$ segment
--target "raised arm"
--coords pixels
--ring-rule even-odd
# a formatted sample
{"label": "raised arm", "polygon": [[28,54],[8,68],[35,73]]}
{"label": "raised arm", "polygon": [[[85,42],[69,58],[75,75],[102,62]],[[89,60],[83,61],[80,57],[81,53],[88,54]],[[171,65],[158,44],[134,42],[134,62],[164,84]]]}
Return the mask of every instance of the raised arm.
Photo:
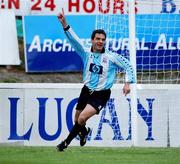
{"label": "raised arm", "polygon": [[64,9],[62,7],[62,12],[58,14],[58,18],[60,22],[61,23],[63,28],[65,29],[68,25],[66,21],[65,14],[64,13]]}
{"label": "raised arm", "polygon": [[84,59],[86,56],[85,47],[83,45],[82,41],[80,39],[75,33],[70,26],[70,25],[67,24],[66,18],[65,16],[64,11],[62,8],[62,12],[58,14],[58,18],[62,26],[69,41],[75,50],[82,59]]}

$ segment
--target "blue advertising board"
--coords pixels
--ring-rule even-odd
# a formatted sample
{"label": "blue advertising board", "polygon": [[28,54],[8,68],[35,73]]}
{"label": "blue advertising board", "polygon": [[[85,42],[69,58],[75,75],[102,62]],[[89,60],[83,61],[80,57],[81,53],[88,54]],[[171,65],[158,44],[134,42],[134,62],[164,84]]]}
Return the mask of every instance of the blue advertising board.
{"label": "blue advertising board", "polygon": [[[78,55],[73,48],[69,43],[59,22],[56,16],[25,16],[24,19],[25,48],[26,70],[28,72],[60,72],[81,71],[83,67],[83,63]],[[137,41],[136,45],[137,53],[137,70],[180,70],[180,20],[180,14],[141,14],[136,16],[136,35]],[[89,15],[68,15],[67,20],[70,24],[75,32],[85,43],[90,45],[90,39],[91,33],[94,29],[96,20],[97,19],[95,15],[87,16]],[[116,34],[116,38],[109,38],[110,40],[114,40],[116,44],[113,45],[120,45],[119,49],[115,48],[118,53],[127,52],[128,55],[127,43],[122,40],[128,38],[128,29],[126,29],[126,33],[121,32]],[[124,28],[128,28],[127,24],[128,19],[126,19],[124,15],[120,15],[119,18],[127,26]],[[108,29],[105,27],[105,31]],[[111,45],[109,42],[107,45]]]}

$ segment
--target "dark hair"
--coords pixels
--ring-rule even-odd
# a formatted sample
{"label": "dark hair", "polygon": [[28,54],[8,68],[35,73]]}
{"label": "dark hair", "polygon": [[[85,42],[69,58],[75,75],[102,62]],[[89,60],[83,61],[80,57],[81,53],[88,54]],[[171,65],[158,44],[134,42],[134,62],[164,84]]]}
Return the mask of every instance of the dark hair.
{"label": "dark hair", "polygon": [[97,29],[93,31],[91,37],[91,39],[95,39],[94,38],[97,33],[99,34],[103,34],[105,37],[106,40],[106,34],[104,30],[102,29]]}

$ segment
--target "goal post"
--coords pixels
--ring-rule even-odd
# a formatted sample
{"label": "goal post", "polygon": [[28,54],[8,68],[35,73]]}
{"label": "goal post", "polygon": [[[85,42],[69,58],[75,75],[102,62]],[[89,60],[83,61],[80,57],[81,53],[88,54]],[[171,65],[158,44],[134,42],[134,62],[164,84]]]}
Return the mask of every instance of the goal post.
{"label": "goal post", "polygon": [[[161,0],[109,0],[100,2],[105,2],[99,7],[104,9],[104,11],[109,11],[109,13],[105,13],[99,12],[96,17],[96,28],[101,28],[105,30],[107,34],[107,39],[106,48],[123,55],[125,57],[129,60],[133,66],[135,71],[137,84],[131,85],[131,121],[132,141],[134,146],[136,146],[138,141],[137,134],[139,131],[137,124],[138,111],[137,106],[137,85],[138,87],[142,84],[170,84],[171,86],[174,84],[180,84],[180,16],[179,12],[180,6],[180,1],[176,0],[169,1]],[[124,73],[122,70],[118,70],[117,83],[124,83]],[[115,7],[119,7],[117,13]],[[111,2],[111,5],[105,3],[107,2]],[[107,10],[108,6],[111,9]]]}
{"label": "goal post", "polygon": [[[137,81],[136,74],[137,74],[136,65],[136,35],[135,14],[135,1],[133,0],[128,0],[129,12],[128,11],[129,15],[129,51],[130,61],[133,67],[135,76],[135,80]],[[137,127],[138,129],[137,122],[137,87],[136,83],[132,84],[131,85],[131,119],[132,137],[133,146],[137,146],[137,131],[138,133]]]}

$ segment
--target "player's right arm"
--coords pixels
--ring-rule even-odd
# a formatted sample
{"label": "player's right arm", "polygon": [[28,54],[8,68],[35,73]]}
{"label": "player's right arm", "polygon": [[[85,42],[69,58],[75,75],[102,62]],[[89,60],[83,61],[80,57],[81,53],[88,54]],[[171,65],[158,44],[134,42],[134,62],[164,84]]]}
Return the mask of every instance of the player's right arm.
{"label": "player's right arm", "polygon": [[58,18],[60,22],[61,23],[67,37],[69,41],[75,50],[82,59],[83,59],[87,56],[86,55],[85,49],[81,40],[80,39],[75,33],[69,25],[67,24],[66,19],[64,13],[64,11],[63,8],[61,13],[59,13]]}

